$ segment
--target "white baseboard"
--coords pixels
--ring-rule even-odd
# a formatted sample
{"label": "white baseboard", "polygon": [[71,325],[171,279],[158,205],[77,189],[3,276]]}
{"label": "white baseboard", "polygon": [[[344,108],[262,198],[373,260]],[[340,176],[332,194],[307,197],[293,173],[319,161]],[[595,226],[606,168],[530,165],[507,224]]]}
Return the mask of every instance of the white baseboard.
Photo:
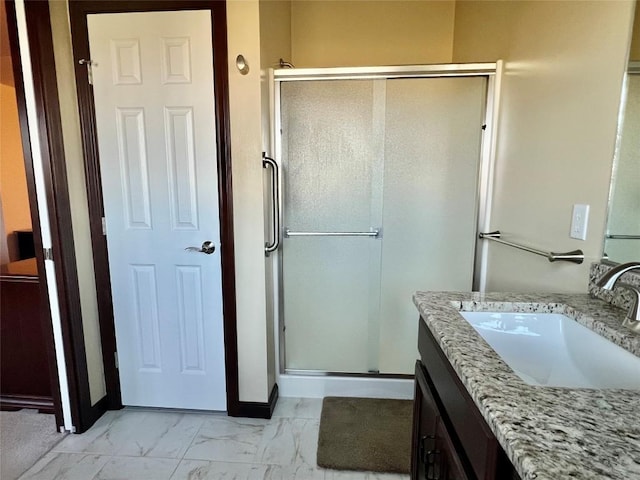
{"label": "white baseboard", "polygon": [[280,397],[317,398],[322,398],[328,396],[336,396],[378,398],[413,399],[414,391],[414,381],[409,379],[380,378],[368,377],[353,377],[302,375],[295,375],[281,374],[277,380]]}

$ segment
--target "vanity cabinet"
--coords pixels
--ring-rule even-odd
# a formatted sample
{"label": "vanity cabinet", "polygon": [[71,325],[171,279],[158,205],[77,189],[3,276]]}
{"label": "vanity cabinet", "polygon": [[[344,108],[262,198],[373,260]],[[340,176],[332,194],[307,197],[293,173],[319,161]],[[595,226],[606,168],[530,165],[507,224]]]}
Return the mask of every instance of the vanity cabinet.
{"label": "vanity cabinet", "polygon": [[435,339],[424,322],[420,321],[418,343],[421,359],[416,361],[411,480],[516,480],[520,478],[477,408]]}

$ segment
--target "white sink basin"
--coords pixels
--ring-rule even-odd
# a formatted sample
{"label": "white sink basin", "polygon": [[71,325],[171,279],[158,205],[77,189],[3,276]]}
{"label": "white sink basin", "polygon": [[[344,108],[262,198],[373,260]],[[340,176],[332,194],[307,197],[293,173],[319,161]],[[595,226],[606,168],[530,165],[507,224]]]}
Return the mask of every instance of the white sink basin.
{"label": "white sink basin", "polygon": [[613,388],[640,390],[640,358],[623,349],[568,317],[561,314],[546,313],[542,314],[529,313],[459,312],[519,377],[528,384],[541,386],[596,389]]}

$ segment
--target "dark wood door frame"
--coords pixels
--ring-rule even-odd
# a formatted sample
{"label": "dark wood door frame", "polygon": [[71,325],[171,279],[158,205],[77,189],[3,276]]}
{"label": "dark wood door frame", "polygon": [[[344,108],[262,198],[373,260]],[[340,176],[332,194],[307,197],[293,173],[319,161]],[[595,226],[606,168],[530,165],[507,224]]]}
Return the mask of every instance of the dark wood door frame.
{"label": "dark wood door frame", "polygon": [[87,21],[87,14],[190,10],[207,10],[211,12],[213,62],[214,70],[219,208],[221,243],[224,247],[221,251],[227,409],[229,416],[263,416],[267,410],[258,408],[257,414],[253,404],[239,401],[234,248],[232,192],[228,90],[226,8],[225,1],[191,0],[142,1],[98,0],[69,0],[72,40],[84,155],[91,232],[99,307],[100,328],[107,390],[108,406],[113,409],[122,407],[119,378],[115,362],[116,343],[106,239],[102,232],[103,203],[94,108],[93,89],[87,79],[87,66],[79,63],[81,59],[90,60]]}
{"label": "dark wood door frame", "polygon": [[37,264],[40,281],[42,301],[42,319],[49,363],[54,411],[58,428],[64,424],[63,418],[48,291],[34,170],[34,161],[42,161],[56,276],[55,280],[57,289],[72,421],[77,431],[82,431],[95,421],[90,399],[74,247],[61,125],[48,3],[39,1],[25,1],[25,12],[34,88],[41,158],[34,159],[32,154],[18,37],[15,2],[6,0],[7,18],[24,158]]}

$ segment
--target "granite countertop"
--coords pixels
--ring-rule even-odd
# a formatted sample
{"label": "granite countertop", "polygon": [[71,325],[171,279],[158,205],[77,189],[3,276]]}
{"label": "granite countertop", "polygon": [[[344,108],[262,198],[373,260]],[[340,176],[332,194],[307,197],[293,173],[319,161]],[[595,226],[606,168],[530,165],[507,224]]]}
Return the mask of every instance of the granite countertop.
{"label": "granite countertop", "polygon": [[640,392],[614,389],[596,390],[532,386],[522,381],[459,314],[460,310],[475,311],[557,312],[567,315],[640,357],[640,336],[621,327],[625,311],[583,294],[533,294],[438,292],[419,292],[414,295],[414,303],[478,408],[523,480],[596,479],[614,479],[625,480],[640,479]]}

